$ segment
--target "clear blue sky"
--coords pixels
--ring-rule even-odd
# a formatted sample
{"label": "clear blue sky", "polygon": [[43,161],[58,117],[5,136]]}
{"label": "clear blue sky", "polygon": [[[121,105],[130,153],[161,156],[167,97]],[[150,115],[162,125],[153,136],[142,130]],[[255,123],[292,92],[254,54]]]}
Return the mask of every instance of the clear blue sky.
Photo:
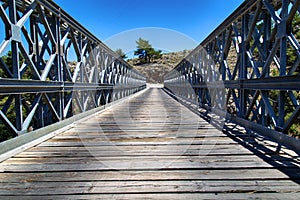
{"label": "clear blue sky", "polygon": [[143,27],[158,27],[172,29],[188,35],[200,43],[204,38],[210,32],[218,25],[241,4],[244,0],[76,0],[72,1],[68,0],[53,0],[72,16],[91,31],[102,40],[110,37],[115,34],[128,30]]}
{"label": "clear blue sky", "polygon": [[120,47],[124,51],[129,54],[135,49],[135,42],[140,36],[144,39],[149,40],[154,48],[169,51],[178,51],[186,49],[191,49],[195,47],[203,40],[227,17],[244,1],[242,0],[72,0],[53,0],[74,18],[102,41],[114,50]]}
{"label": "clear blue sky", "polygon": [[[174,33],[169,36],[162,39],[160,32],[151,34],[153,37],[145,37],[143,31],[132,35],[136,36],[140,34],[141,37],[150,41],[150,43],[156,43],[154,46],[168,50],[175,50],[186,49],[195,47],[195,44],[199,44],[206,37],[228,16],[244,1],[242,0],[77,0],[73,1],[65,0],[53,0],[79,22],[110,47],[115,50],[116,46],[116,41],[110,41],[112,37],[125,31],[129,31],[133,29],[141,30],[142,28],[149,27],[163,28],[165,30],[185,35],[193,42],[177,47],[168,46],[168,44],[164,44],[158,45],[157,42],[165,41],[167,39],[173,43],[180,41]],[[136,38],[128,38],[127,41],[118,41],[120,48],[125,49],[125,51],[129,51],[128,43],[132,43],[134,47]],[[154,41],[156,38],[160,38],[160,41]],[[174,40],[171,39],[174,34],[175,36]]]}

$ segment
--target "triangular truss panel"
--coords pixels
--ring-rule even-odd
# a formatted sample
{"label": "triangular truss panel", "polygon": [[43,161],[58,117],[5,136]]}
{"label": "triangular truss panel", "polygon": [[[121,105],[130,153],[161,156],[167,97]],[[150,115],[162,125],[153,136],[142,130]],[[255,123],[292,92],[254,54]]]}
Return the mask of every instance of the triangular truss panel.
{"label": "triangular truss panel", "polygon": [[44,0],[0,0],[0,27],[2,32],[0,36],[0,121],[0,125],[11,137],[41,128],[98,107],[131,94],[145,87],[145,78],[131,67],[117,55],[52,1]]}

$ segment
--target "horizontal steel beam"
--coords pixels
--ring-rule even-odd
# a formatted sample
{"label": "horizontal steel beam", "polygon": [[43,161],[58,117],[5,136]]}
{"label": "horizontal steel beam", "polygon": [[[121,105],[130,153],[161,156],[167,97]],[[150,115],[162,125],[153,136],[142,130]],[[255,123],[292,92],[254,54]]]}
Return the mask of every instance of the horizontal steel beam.
{"label": "horizontal steel beam", "polygon": [[[219,81],[202,83],[196,84],[192,84],[193,89],[194,88],[206,88],[211,89],[209,88],[215,89],[217,88],[222,89],[226,88],[227,89],[235,89],[242,90],[240,89],[255,90],[277,90],[284,91],[299,90],[300,92],[300,77],[298,76],[284,76],[282,77],[273,77],[258,79],[235,80],[230,81]],[[177,84],[176,87],[181,87],[180,85],[181,84]],[[181,86],[183,87],[187,87],[185,86]]]}
{"label": "horizontal steel beam", "polygon": [[90,91],[113,90],[125,90],[137,88],[144,86],[144,84],[138,85],[122,85],[106,84],[84,83],[77,83],[55,82],[50,81],[48,82],[45,81],[43,82],[32,80],[26,80],[4,79],[0,79],[0,95],[20,94],[39,93],[50,93],[59,92],[82,91]]}

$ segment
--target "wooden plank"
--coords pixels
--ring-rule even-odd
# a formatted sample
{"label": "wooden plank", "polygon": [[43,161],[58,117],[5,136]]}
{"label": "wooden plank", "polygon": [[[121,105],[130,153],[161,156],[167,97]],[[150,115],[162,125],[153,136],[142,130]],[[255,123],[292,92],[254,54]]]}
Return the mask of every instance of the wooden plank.
{"label": "wooden plank", "polygon": [[[254,155],[254,153],[246,149],[240,149],[240,145],[205,145],[199,146],[193,145],[189,146],[169,145],[161,145],[151,146],[147,145],[148,146],[92,146],[88,147],[84,146],[78,147],[43,147],[39,146],[15,156],[16,158],[29,157],[63,157],[94,156],[107,156],[105,157],[114,156],[161,156],[177,156],[181,155],[186,156],[200,156],[241,155]],[[284,157],[283,155],[280,156]]]}
{"label": "wooden plank", "polygon": [[189,192],[191,193],[161,193],[131,194],[87,194],[89,193],[84,194],[68,195],[69,196],[63,195],[48,195],[44,196],[38,195],[32,196],[24,194],[17,196],[0,196],[1,199],[9,199],[18,198],[32,200],[41,200],[50,199],[48,200],[57,199],[116,199],[120,200],[145,199],[162,200],[160,199],[176,200],[189,199],[193,200],[206,199],[263,199],[276,200],[280,199],[299,200],[300,197],[298,193],[225,193],[227,194],[221,193],[195,193]]}
{"label": "wooden plank", "polygon": [[[12,158],[4,162],[3,164],[37,164],[41,163],[46,164],[74,164],[82,162],[89,162],[89,164],[97,163],[98,161],[103,162],[109,161],[122,162],[156,162],[162,160],[166,162],[170,162],[174,163],[181,162],[194,162],[203,163],[214,162],[212,163],[219,162],[233,162],[231,163],[240,162],[252,162],[254,161],[259,162],[260,160],[257,156],[253,155],[237,155],[231,156],[233,155],[209,156],[197,156],[199,155],[191,156],[187,156],[178,154],[173,156],[156,156],[151,155],[145,156],[136,156],[128,155],[130,156],[114,155],[111,156],[107,153],[106,156],[96,156],[91,152],[91,156],[75,156],[76,152],[75,151],[74,156],[70,157],[60,157],[62,158],[54,157],[30,158]],[[289,159],[283,158],[278,157],[277,161],[285,161]],[[264,161],[270,161],[275,160],[272,158]]]}
{"label": "wooden plank", "polygon": [[[213,154],[232,154],[230,153],[237,154],[254,154],[249,150],[242,150],[240,151],[236,148],[232,148],[228,145],[204,145],[199,147],[198,145],[174,145],[156,145],[134,146],[125,145],[123,146],[118,146],[119,148],[115,146],[109,145],[111,146],[93,146],[87,147],[89,146],[63,147],[65,146],[55,148],[57,147],[43,146],[38,146],[38,148],[28,151],[22,152],[21,154],[15,155],[17,156],[21,155],[25,153],[32,153],[33,156],[35,152],[70,152],[72,151],[85,152],[89,151],[96,152],[116,151],[133,152],[138,154],[142,152],[145,153],[151,153],[155,154],[157,153],[161,153],[160,151],[168,153],[182,153],[183,151],[187,153],[197,154],[201,154],[203,151],[206,155],[209,151]],[[236,144],[232,146],[240,146]]]}
{"label": "wooden plank", "polygon": [[209,169],[197,170],[199,169],[191,170],[151,170],[153,171],[146,170],[138,171],[140,170],[128,171],[82,171],[54,172],[50,173],[44,172],[11,173],[0,173],[0,178],[2,183],[11,182],[38,182],[40,181],[47,182],[88,181],[86,182],[95,181],[116,181],[120,180],[125,181],[129,180],[132,181],[152,181],[175,180],[275,180],[273,181],[282,180],[289,180],[292,178],[296,180],[300,180],[300,172],[295,168],[289,169],[290,176],[280,171],[269,168],[259,169],[250,169],[236,169],[232,170],[226,169],[215,169],[213,170]]}
{"label": "wooden plank", "polygon": [[139,194],[155,192],[156,193],[180,193],[184,192],[186,193],[190,192],[201,193],[223,193],[229,191],[232,193],[240,192],[248,193],[265,192],[276,193],[280,192],[285,193],[295,193],[300,192],[300,188],[297,183],[292,184],[288,181],[284,180],[280,181],[237,181],[239,180],[231,181],[185,181],[179,180],[181,181],[111,181],[75,182],[64,182],[60,183],[50,182],[27,182],[22,184],[18,183],[0,183],[0,195],[8,195],[12,192],[16,195],[23,195],[25,189],[27,195],[51,195],[60,194],[62,195],[86,193],[93,194],[133,194],[131,193]]}
{"label": "wooden plank", "polygon": [[176,140],[181,141],[189,141],[193,140],[198,141],[225,141],[229,143],[232,143],[232,139],[229,138],[224,136],[222,137],[217,136],[203,137],[192,133],[190,134],[176,133],[172,133],[166,134],[159,132],[152,133],[145,135],[142,133],[140,134],[136,133],[130,134],[132,133],[111,134],[107,134],[107,136],[105,132],[101,133],[100,131],[100,133],[91,135],[88,133],[84,135],[80,135],[68,137],[69,136],[53,137],[54,138],[48,140],[48,142],[67,141],[76,141],[80,140],[95,141],[95,140],[102,141],[112,140],[112,141],[125,139],[134,139],[138,140],[145,139],[145,140],[150,139],[154,139],[152,140],[158,139],[158,140],[163,138]]}
{"label": "wooden plank", "polygon": [[84,146],[125,146],[131,145],[132,146],[156,145],[185,145],[183,146],[190,145],[227,145],[238,144],[237,142],[230,140],[229,141],[215,140],[210,141],[197,139],[197,138],[194,139],[178,140],[174,138],[153,138],[145,139],[145,142],[141,139],[136,138],[122,139],[114,141],[112,140],[102,141],[104,140],[94,141],[85,141],[78,138],[78,142],[70,142],[66,141],[60,142],[51,142],[54,140],[44,142],[37,146],[48,147],[46,146],[53,147],[55,146],[60,147],[67,146],[71,147]]}
{"label": "wooden plank", "polygon": [[193,169],[223,169],[225,168],[230,170],[235,169],[262,168],[290,168],[288,167],[295,168],[295,167],[299,168],[299,164],[287,163],[285,167],[280,163],[275,163],[270,164],[262,161],[237,161],[233,163],[226,161],[202,161],[204,162],[182,161],[174,162],[174,160],[162,160],[146,161],[134,160],[125,162],[115,161],[92,161],[86,160],[79,163],[71,164],[58,163],[42,164],[1,164],[1,172],[39,172],[62,171],[96,171],[119,170],[147,170],[170,169],[184,170]]}
{"label": "wooden plank", "polygon": [[[227,156],[228,154],[233,155],[241,155],[246,156],[255,155],[252,153],[246,153],[235,151],[237,152],[225,152],[205,150],[187,151],[164,151],[160,150],[152,151],[127,151],[123,150],[107,151],[94,151],[89,149],[89,150],[78,151],[74,152],[70,151],[64,152],[60,151],[36,152],[24,152],[14,157],[15,158],[41,158],[46,157],[48,158],[53,157],[57,158],[58,157],[68,158],[69,157],[107,157],[130,156],[191,156],[195,157],[196,156],[200,157],[207,156]],[[283,160],[289,160],[289,158],[284,159],[284,157],[280,159]]]}

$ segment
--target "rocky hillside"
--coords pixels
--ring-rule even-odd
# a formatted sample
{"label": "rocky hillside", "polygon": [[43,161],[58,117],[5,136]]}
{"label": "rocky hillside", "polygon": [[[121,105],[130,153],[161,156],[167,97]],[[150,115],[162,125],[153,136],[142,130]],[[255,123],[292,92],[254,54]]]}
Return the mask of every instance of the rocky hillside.
{"label": "rocky hillside", "polygon": [[166,53],[162,55],[162,58],[154,60],[152,63],[144,64],[140,64],[139,59],[131,59],[127,61],[130,64],[136,69],[147,77],[147,82],[150,83],[163,83],[163,79],[164,75],[174,68],[190,51],[186,50],[184,51],[178,52]]}

